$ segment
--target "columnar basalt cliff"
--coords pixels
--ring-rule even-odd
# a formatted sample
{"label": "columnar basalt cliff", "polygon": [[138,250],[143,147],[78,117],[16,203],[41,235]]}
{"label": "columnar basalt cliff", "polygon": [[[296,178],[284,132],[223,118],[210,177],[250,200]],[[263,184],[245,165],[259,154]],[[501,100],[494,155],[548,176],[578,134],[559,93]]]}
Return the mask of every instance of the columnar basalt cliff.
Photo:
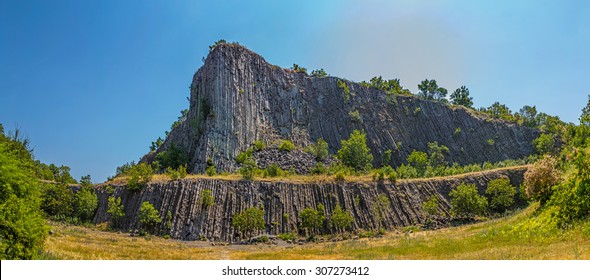
{"label": "columnar basalt cliff", "polygon": [[[142,202],[147,201],[151,203],[158,209],[163,221],[156,229],[160,234],[168,234],[173,238],[187,240],[196,240],[204,238],[216,241],[239,241],[236,230],[231,226],[233,216],[249,207],[264,206],[266,230],[259,233],[274,234],[296,231],[300,212],[307,207],[315,207],[320,203],[325,206],[325,214],[327,218],[337,204],[354,217],[353,229],[378,229],[378,221],[374,212],[374,205],[379,195],[385,195],[389,200],[381,226],[387,229],[423,223],[427,219],[420,205],[434,195],[439,198],[439,210],[443,213],[449,214],[449,193],[452,188],[462,183],[475,184],[478,188],[480,194],[484,194],[488,181],[502,177],[509,178],[513,186],[520,186],[526,167],[515,167],[504,169],[440,178],[407,180],[399,181],[395,184],[384,183],[328,183],[306,183],[220,180],[208,179],[192,179],[164,182],[153,182],[138,193],[127,190],[125,186],[97,187],[99,206],[93,222],[98,223],[109,221],[110,216],[107,212],[109,196],[121,197],[125,213],[125,217],[120,226],[123,230],[137,229],[139,225],[138,213]],[[204,206],[200,201],[204,190],[211,190],[215,200],[213,206]],[[168,211],[172,214],[167,221]]]}
{"label": "columnar basalt cliff", "polygon": [[[392,149],[393,165],[401,165],[412,149],[426,151],[428,143],[435,141],[450,148],[447,160],[461,164],[491,162],[524,157],[532,153],[531,141],[539,134],[536,130],[505,122],[486,118],[462,107],[452,107],[438,102],[422,100],[412,96],[399,96],[389,99],[384,92],[344,80],[350,91],[350,97],[346,99],[336,77],[314,77],[269,64],[260,56],[238,44],[220,44],[211,51],[204,64],[194,75],[190,91],[190,106],[187,118],[172,130],[162,146],[154,153],[148,154],[142,161],[149,161],[158,153],[166,150],[173,146],[185,151],[189,157],[188,170],[194,172],[203,172],[208,158],[212,159],[218,170],[232,171],[236,169],[235,156],[257,140],[263,140],[270,143],[278,139],[289,139],[299,146],[305,146],[322,137],[329,144],[330,152],[335,153],[340,147],[340,141],[347,138],[354,129],[366,131],[368,145],[374,155],[375,164],[379,164],[381,151]],[[351,111],[359,111],[360,118],[351,117]]]}

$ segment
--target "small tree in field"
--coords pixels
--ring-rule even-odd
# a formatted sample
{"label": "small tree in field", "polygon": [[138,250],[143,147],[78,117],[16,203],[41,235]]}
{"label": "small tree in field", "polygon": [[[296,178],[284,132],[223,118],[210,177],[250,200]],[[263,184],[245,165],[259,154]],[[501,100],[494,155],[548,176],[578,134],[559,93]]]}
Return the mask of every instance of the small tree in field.
{"label": "small tree in field", "polygon": [[157,224],[161,223],[161,218],[159,214],[158,210],[156,210],[152,204],[146,201],[144,202],[143,202],[140,208],[139,215],[139,220],[142,226],[149,232],[153,232],[154,229]]}
{"label": "small tree in field", "polygon": [[516,194],[516,189],[510,184],[510,180],[507,178],[499,178],[489,182],[486,191],[486,195],[488,196],[488,200],[490,209],[496,212],[505,212],[508,208],[514,204],[514,198]]}
{"label": "small tree in field", "polygon": [[306,230],[306,233],[310,233],[313,235],[318,232],[323,228],[323,224],[325,220],[324,210],[324,206],[319,203],[316,209],[310,207],[305,209],[299,213],[299,218],[301,221],[301,227]]}
{"label": "small tree in field", "polygon": [[247,236],[250,240],[252,237],[254,232],[264,230],[265,226],[264,215],[264,211],[257,207],[253,207],[248,209],[238,214],[234,215],[232,222],[232,226],[236,229],[240,231],[243,236]]}
{"label": "small tree in field", "polygon": [[453,189],[449,194],[451,201],[450,200],[451,208],[451,213],[456,217],[473,217],[476,215],[480,215],[484,214],[488,205],[487,200],[482,196],[478,194],[477,187],[473,184],[462,184]]}
{"label": "small tree in field", "polygon": [[121,202],[121,198],[119,197],[116,198],[111,196],[108,199],[108,208],[107,213],[110,214],[111,223],[116,226],[118,225],[125,215],[124,208]]}
{"label": "small tree in field", "polygon": [[332,224],[338,233],[345,231],[351,227],[354,221],[354,220],[350,212],[345,212],[338,203],[335,208],[334,208],[332,212],[331,219]]}

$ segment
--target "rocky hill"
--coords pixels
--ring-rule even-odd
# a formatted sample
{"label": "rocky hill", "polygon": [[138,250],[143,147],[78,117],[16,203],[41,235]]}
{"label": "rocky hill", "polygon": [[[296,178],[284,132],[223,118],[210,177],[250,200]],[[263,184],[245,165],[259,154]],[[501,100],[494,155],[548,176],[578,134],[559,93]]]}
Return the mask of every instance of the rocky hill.
{"label": "rocky hill", "polygon": [[[370,230],[378,228],[378,221],[373,211],[378,195],[387,195],[388,201],[381,226],[387,229],[423,223],[427,219],[422,209],[422,203],[434,195],[439,199],[439,210],[443,213],[449,214],[449,193],[453,187],[463,183],[476,185],[480,194],[484,194],[488,181],[502,177],[508,177],[513,186],[520,186],[526,167],[514,167],[504,169],[440,178],[404,180],[398,180],[396,184],[351,182],[343,183],[330,182],[316,183],[272,182],[239,180],[191,179],[163,182],[151,182],[138,193],[128,190],[125,185],[99,186],[97,190],[99,203],[94,222],[101,223],[109,221],[111,215],[107,213],[109,196],[120,197],[124,206],[125,216],[119,228],[126,230],[139,228],[139,210],[142,203],[147,200],[159,211],[162,221],[155,230],[162,235],[168,234],[173,238],[187,240],[207,239],[217,241],[237,241],[237,230],[231,226],[234,215],[254,206],[264,206],[265,229],[262,234],[275,234],[295,231],[299,222],[299,213],[307,207],[315,207],[320,203],[325,206],[325,215],[329,216],[336,205],[340,205],[344,211],[350,212],[354,220],[353,229],[363,229]],[[214,204],[207,207],[200,202],[205,190],[211,190],[214,198]],[[168,220],[167,213],[171,213]]]}
{"label": "rocky hill", "polygon": [[[461,107],[423,100],[413,96],[399,96],[389,99],[384,92],[344,80],[350,91],[348,99],[338,85],[339,77],[314,77],[269,64],[259,55],[237,44],[220,44],[211,51],[202,67],[195,73],[190,89],[190,107],[186,118],[172,130],[162,146],[154,153],[146,155],[142,160],[151,161],[155,155],[174,147],[186,153],[189,159],[188,170],[194,172],[204,172],[208,158],[222,171],[233,171],[236,167],[235,157],[259,139],[271,144],[279,139],[289,139],[299,146],[304,147],[322,137],[327,142],[331,153],[335,153],[340,147],[340,140],[348,138],[353,129],[364,130],[367,135],[367,143],[374,156],[375,164],[379,164],[382,152],[388,149],[393,151],[392,160],[394,166],[402,164],[412,149],[426,151],[428,143],[435,141],[450,148],[447,160],[461,164],[491,162],[528,156],[532,151],[531,141],[539,135],[536,130],[488,118]],[[358,111],[358,118],[348,113]]]}

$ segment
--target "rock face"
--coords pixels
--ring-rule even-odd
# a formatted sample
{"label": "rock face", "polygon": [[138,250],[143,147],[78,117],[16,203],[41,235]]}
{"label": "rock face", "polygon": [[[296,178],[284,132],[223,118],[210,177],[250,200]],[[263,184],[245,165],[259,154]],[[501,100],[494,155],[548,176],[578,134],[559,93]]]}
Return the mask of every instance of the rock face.
{"label": "rock face", "polygon": [[[155,229],[161,234],[168,234],[173,238],[187,240],[196,240],[204,238],[217,241],[238,241],[237,232],[231,226],[233,216],[250,207],[264,206],[265,234],[276,234],[296,230],[299,222],[299,213],[306,207],[315,207],[320,203],[325,206],[325,214],[328,218],[336,205],[351,213],[354,219],[353,229],[374,229],[378,227],[378,221],[373,211],[378,195],[385,195],[389,200],[381,226],[390,229],[397,227],[423,223],[426,218],[421,207],[422,203],[434,195],[439,198],[439,211],[448,214],[450,206],[448,194],[452,188],[462,183],[475,184],[482,196],[489,181],[501,177],[508,177],[513,186],[520,186],[526,167],[516,167],[451,177],[407,180],[399,181],[395,184],[383,183],[296,183],[249,181],[238,181],[203,179],[193,179],[165,182],[153,182],[138,193],[129,192],[124,185],[111,187],[97,187],[99,206],[93,222],[98,223],[107,222],[111,216],[107,213],[109,196],[121,197],[126,217],[121,223],[121,228],[125,230],[133,229],[139,226],[138,216],[139,208],[144,201],[149,201],[158,209],[163,220]],[[203,190],[212,190],[215,204],[206,208],[200,203]],[[167,212],[172,214],[167,221]]]}
{"label": "rock face", "polygon": [[[350,91],[349,98],[345,97],[344,90],[338,86],[339,79],[335,77],[313,77],[269,64],[262,57],[243,47],[235,44],[220,44],[211,51],[204,64],[194,75],[190,91],[190,107],[186,119],[173,129],[165,142],[155,153],[159,153],[173,146],[186,152],[189,156],[188,171],[203,172],[206,167],[207,159],[211,158],[219,171],[232,171],[236,169],[235,157],[259,139],[271,144],[279,139],[289,139],[301,148],[322,138],[329,144],[330,153],[334,154],[340,147],[340,141],[347,138],[354,129],[366,131],[367,143],[374,156],[374,164],[380,164],[382,151],[392,149],[392,165],[397,166],[405,162],[406,156],[414,150],[427,151],[427,143],[435,141],[450,148],[447,160],[461,164],[491,162],[524,157],[532,153],[531,141],[538,136],[538,132],[532,129],[487,118],[462,107],[453,107],[433,101],[427,101],[411,96],[399,96],[389,99],[384,92],[344,80]],[[153,153],[144,157],[143,161],[151,161]],[[355,111],[359,113],[358,118],[348,113]]]}

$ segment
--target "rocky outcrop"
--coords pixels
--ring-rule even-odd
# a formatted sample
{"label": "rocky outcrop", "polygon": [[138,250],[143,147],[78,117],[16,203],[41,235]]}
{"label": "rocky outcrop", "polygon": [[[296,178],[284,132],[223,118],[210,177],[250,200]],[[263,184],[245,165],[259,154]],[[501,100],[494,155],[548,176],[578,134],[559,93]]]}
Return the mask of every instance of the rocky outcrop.
{"label": "rocky outcrop", "polygon": [[[165,142],[155,153],[159,153],[173,146],[186,152],[189,157],[188,170],[194,172],[203,172],[210,157],[219,171],[234,171],[236,167],[235,157],[258,139],[273,144],[279,139],[289,139],[302,148],[322,137],[326,140],[333,155],[340,147],[340,141],[349,137],[350,133],[356,129],[366,132],[368,145],[374,155],[375,165],[380,163],[382,150],[393,150],[392,166],[403,164],[408,154],[415,150],[427,151],[427,143],[435,141],[450,148],[447,160],[461,164],[491,162],[524,157],[532,152],[531,141],[539,135],[536,130],[505,122],[491,119],[459,106],[451,106],[438,102],[422,100],[414,96],[399,96],[391,98],[381,91],[348,81],[344,81],[351,92],[347,95],[338,85],[339,77],[313,77],[269,64],[260,56],[238,44],[221,44],[214,48],[207,57],[204,64],[194,75],[190,89],[190,106],[187,118],[171,131]],[[143,161],[151,161],[153,153],[144,157]],[[348,113],[357,111],[358,117]]]}
{"label": "rocky outcrop", "polygon": [[[138,212],[141,204],[145,201],[152,203],[159,211],[163,221],[157,228],[160,234],[169,234],[173,239],[194,240],[204,238],[217,241],[237,241],[237,232],[230,226],[233,216],[250,207],[264,206],[266,228],[263,233],[274,234],[296,230],[299,222],[299,213],[306,207],[315,207],[320,203],[325,206],[325,213],[327,218],[336,205],[351,213],[354,219],[353,229],[374,229],[378,227],[378,221],[373,211],[378,195],[386,195],[389,201],[381,226],[389,229],[423,223],[426,218],[421,208],[422,203],[434,195],[439,198],[439,211],[448,214],[450,206],[448,194],[452,188],[462,183],[475,184],[481,194],[485,193],[487,182],[500,177],[508,177],[514,187],[521,184],[526,167],[517,167],[449,177],[425,179],[401,180],[394,184],[384,183],[358,183],[353,182],[341,183],[332,182],[318,183],[302,183],[201,179],[192,179],[164,182],[151,182],[146,188],[136,193],[128,191],[124,185],[116,186],[101,186],[97,188],[99,205],[94,222],[101,223],[109,220],[111,216],[107,213],[109,196],[121,197],[125,212],[125,217],[120,226],[125,230],[133,229],[139,226]],[[203,190],[212,190],[215,204],[206,208],[200,203]],[[169,221],[167,212],[171,213]]]}

